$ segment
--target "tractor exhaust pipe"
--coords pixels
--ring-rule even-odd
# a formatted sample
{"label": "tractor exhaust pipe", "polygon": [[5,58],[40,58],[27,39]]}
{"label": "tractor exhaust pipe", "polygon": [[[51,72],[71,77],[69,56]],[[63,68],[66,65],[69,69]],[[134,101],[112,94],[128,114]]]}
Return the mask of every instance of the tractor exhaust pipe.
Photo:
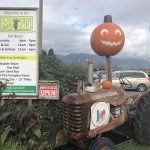
{"label": "tractor exhaust pipe", "polygon": [[93,65],[92,61],[88,59],[88,83],[92,85],[91,86],[93,85]]}
{"label": "tractor exhaust pipe", "polygon": [[96,92],[97,91],[97,87],[94,85],[93,78],[93,62],[92,61],[88,59],[88,83],[86,87],[85,86],[85,91],[88,92]]}
{"label": "tractor exhaust pipe", "polygon": [[[93,64],[91,60],[87,59],[88,65],[88,83],[86,84],[84,84],[82,80],[78,80],[77,83],[77,91],[78,95],[81,91],[83,92],[83,91],[87,91],[92,92],[90,91],[95,91],[95,89],[93,89]],[[81,86],[82,87],[82,91],[81,88]]]}

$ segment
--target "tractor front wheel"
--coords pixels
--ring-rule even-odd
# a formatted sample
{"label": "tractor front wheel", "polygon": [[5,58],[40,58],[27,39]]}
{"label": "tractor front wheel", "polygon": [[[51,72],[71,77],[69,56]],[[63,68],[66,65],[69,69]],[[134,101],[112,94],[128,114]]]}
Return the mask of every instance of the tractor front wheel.
{"label": "tractor front wheel", "polygon": [[110,139],[103,137],[100,138],[95,141],[94,140],[94,144],[93,142],[88,149],[89,150],[116,150],[116,148],[114,144]]}

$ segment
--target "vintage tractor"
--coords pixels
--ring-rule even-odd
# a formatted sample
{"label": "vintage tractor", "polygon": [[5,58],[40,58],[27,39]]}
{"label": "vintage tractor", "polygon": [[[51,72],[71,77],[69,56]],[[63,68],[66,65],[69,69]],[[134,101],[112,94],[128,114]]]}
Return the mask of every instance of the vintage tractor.
{"label": "vintage tractor", "polygon": [[[63,134],[69,142],[83,150],[112,150],[116,149],[115,146],[111,140],[103,136],[105,132],[113,130],[117,130],[117,128],[130,121],[129,126],[130,132],[136,140],[143,144],[150,145],[150,92],[145,92],[142,96],[138,97],[127,98],[126,93],[121,87],[117,87],[113,86],[108,88],[101,86],[101,82],[93,82],[92,69],[93,71],[92,63],[89,62],[88,84],[86,86],[82,86],[82,90],[78,89],[77,93],[72,93],[63,97],[62,102],[63,118],[63,122],[55,126],[51,130],[48,141],[54,148],[58,144]],[[91,38],[91,45],[93,49],[97,54],[102,56],[106,56],[107,66],[108,80],[112,81],[111,80],[111,56],[117,54],[122,48],[124,44],[125,37],[123,32],[119,26],[113,23],[112,24],[111,16],[106,16],[104,19],[104,23],[96,28],[93,32]],[[120,83],[128,86],[132,86],[130,82],[124,77],[120,77]]]}

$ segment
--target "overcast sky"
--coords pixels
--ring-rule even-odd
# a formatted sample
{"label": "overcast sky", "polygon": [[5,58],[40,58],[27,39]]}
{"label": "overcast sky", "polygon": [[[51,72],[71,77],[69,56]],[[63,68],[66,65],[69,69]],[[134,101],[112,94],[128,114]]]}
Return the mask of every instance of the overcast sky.
{"label": "overcast sky", "polygon": [[[150,18],[150,0],[123,0],[125,1],[117,0],[44,0],[43,13],[43,49],[47,50],[53,48],[55,53],[60,54],[64,54],[64,55],[72,53],[94,53],[91,48],[90,43],[90,36],[94,28],[100,24],[102,24],[105,15],[112,15],[113,22],[119,25],[123,30],[125,34],[126,39],[124,48],[122,50],[116,57],[121,57],[125,58],[130,57],[146,59],[147,55],[147,49],[150,57],[150,50],[148,45],[149,41],[148,38],[149,34]],[[5,6],[8,7],[38,7],[39,0],[0,0],[1,7]]]}

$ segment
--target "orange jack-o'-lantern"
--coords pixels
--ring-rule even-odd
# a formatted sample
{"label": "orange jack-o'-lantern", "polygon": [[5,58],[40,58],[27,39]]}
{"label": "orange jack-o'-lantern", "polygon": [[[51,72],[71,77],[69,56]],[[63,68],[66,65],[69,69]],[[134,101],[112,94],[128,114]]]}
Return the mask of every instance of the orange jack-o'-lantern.
{"label": "orange jack-o'-lantern", "polygon": [[106,23],[104,23],[95,28],[93,32],[92,31],[91,40],[91,44],[92,48],[98,55],[103,56],[110,56],[115,55],[119,52],[120,52],[124,45],[125,40],[125,36],[124,33],[120,27],[114,23],[110,22]]}

